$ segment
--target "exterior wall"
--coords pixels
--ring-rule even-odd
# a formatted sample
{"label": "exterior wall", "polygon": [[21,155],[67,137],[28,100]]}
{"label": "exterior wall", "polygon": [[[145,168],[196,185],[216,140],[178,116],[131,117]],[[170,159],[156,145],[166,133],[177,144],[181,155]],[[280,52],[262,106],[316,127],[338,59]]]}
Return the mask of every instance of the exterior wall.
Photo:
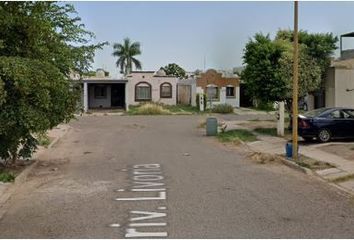
{"label": "exterior wall", "polygon": [[354,69],[337,69],[339,68],[335,69],[335,94],[334,99],[336,108],[337,107],[343,107],[354,108],[354,91],[347,91],[347,89],[352,90],[350,89],[354,89]]}
{"label": "exterior wall", "polygon": [[354,89],[354,70],[352,66],[348,65],[349,61],[340,61],[335,63],[334,67],[331,67],[328,72],[325,84],[326,94],[326,107],[343,107],[354,108],[354,91],[346,91],[349,90]]}
{"label": "exterior wall", "polygon": [[[140,82],[148,82],[151,86],[151,97],[152,97],[151,101],[156,102],[162,103],[168,105],[175,105],[177,101],[176,96],[177,78],[168,76],[157,76],[152,72],[132,72],[127,78],[128,82],[126,88],[127,100],[127,104],[132,105],[137,105],[145,101],[135,101],[135,86]],[[160,98],[160,85],[166,82],[170,83],[172,86],[172,98]]]}
{"label": "exterior wall", "polygon": [[325,83],[325,103],[326,107],[335,107],[335,67],[334,69],[333,67],[328,70]]}
{"label": "exterior wall", "polygon": [[308,94],[307,97],[306,104],[307,102],[308,111],[316,109],[315,108],[315,99],[314,95],[310,94]]}
{"label": "exterior wall", "polygon": [[[240,79],[237,77],[223,77],[221,72],[219,73],[212,69],[211,69],[206,72],[201,74],[197,79],[197,93],[205,93],[208,86],[212,85],[218,87],[219,93],[219,99],[212,101],[212,105],[221,104],[229,104],[234,107],[240,107]],[[226,97],[226,87],[235,87],[235,97]],[[207,106],[210,107],[210,101],[207,101]]]}
{"label": "exterior wall", "polygon": [[230,105],[234,107],[240,107],[240,87],[236,87],[235,90],[235,97],[226,97],[226,87],[225,90],[225,103]]}
{"label": "exterior wall", "polygon": [[105,85],[107,89],[107,93],[106,98],[95,98],[94,93],[94,86],[96,85],[90,84],[89,85],[89,108],[110,108],[111,106],[111,86],[107,84],[108,85]]}
{"label": "exterior wall", "polygon": [[189,78],[191,79],[178,80],[177,85],[190,85],[191,87],[191,104],[192,106],[196,106],[196,99],[197,91],[196,80],[193,78]]}
{"label": "exterior wall", "polygon": [[[228,104],[234,107],[240,107],[240,88],[238,87],[235,88],[235,97],[226,97],[226,87],[223,87],[219,89],[219,100],[217,101],[213,100],[211,103],[212,107],[213,105],[224,104]],[[196,92],[197,94],[201,94],[205,93],[204,89],[201,87],[196,87]],[[210,108],[210,101],[207,100],[207,108]]]}

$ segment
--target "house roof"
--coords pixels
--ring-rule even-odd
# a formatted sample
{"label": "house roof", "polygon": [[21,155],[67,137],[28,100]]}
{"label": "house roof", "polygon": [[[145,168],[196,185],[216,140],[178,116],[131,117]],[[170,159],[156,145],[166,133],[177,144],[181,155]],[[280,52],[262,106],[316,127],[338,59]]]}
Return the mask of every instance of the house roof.
{"label": "house roof", "polygon": [[354,37],[354,32],[349,32],[351,33],[342,34],[341,37]]}
{"label": "house roof", "polygon": [[155,71],[132,71],[129,73],[155,73]]}
{"label": "house roof", "polygon": [[126,79],[122,79],[108,78],[103,78],[93,77],[89,77],[91,78],[86,78],[82,79],[83,82],[92,83],[126,83],[127,81]]}

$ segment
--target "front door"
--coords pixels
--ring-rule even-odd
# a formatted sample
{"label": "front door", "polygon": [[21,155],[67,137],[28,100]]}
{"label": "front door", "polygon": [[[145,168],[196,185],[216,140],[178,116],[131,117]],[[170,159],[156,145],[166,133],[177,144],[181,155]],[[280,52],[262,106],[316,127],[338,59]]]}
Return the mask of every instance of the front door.
{"label": "front door", "polygon": [[112,84],[111,87],[111,106],[114,107],[120,107],[124,108],[125,106],[125,84]]}

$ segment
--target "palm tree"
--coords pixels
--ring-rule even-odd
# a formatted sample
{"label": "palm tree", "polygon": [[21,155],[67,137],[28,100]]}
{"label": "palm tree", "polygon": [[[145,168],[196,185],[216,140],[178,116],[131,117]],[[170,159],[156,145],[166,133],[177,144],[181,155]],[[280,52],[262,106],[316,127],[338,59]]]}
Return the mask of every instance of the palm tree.
{"label": "palm tree", "polygon": [[140,46],[140,42],[135,42],[131,43],[131,41],[129,38],[125,38],[123,42],[123,44],[117,43],[115,43],[113,47],[114,49],[113,56],[118,57],[118,59],[116,63],[117,66],[125,76],[130,73],[132,69],[132,65],[134,64],[136,69],[142,69],[142,66],[140,61],[133,56],[140,55],[141,53]]}

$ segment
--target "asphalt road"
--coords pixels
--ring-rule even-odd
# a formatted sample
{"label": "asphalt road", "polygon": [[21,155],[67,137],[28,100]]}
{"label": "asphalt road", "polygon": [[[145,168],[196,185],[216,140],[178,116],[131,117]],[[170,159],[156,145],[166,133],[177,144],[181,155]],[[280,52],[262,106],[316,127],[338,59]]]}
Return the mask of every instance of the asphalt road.
{"label": "asphalt road", "polygon": [[354,238],[354,204],[353,200],[324,183],[284,166],[275,164],[260,165],[247,158],[246,154],[236,149],[231,149],[216,142],[214,138],[205,137],[202,130],[197,127],[203,117],[199,116],[125,116],[87,116],[71,123],[72,129],[56,146],[41,157],[42,162],[7,204],[8,211],[0,221],[0,237],[5,238],[124,238],[157,237],[180,238]]}

